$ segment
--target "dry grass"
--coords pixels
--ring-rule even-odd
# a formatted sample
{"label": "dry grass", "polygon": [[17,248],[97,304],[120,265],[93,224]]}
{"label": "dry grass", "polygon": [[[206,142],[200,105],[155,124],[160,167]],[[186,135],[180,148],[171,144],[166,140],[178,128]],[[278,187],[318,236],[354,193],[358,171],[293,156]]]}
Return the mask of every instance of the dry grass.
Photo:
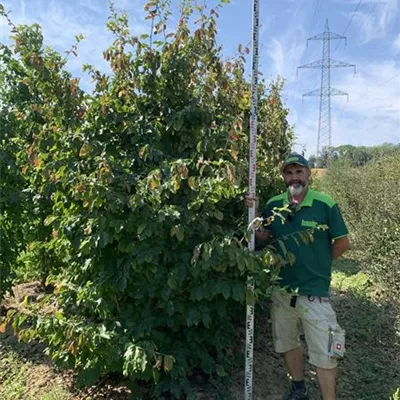
{"label": "dry grass", "polygon": [[320,179],[321,178],[326,174],[328,170],[324,168],[312,168],[311,170],[311,174],[312,178]]}

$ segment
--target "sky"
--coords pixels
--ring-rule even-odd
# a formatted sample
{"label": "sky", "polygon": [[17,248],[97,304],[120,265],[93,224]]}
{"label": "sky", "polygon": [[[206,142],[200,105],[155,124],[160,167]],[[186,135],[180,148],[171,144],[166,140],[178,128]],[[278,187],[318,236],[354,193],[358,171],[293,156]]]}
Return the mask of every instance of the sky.
{"label": "sky", "polygon": [[[336,147],[344,144],[371,146],[386,142],[400,143],[400,0],[260,0],[260,12],[259,69],[265,79],[270,80],[280,75],[285,79],[284,100],[290,110],[289,123],[293,126],[296,137],[295,151],[305,151],[307,155],[316,154],[319,114],[319,97],[302,97],[303,94],[319,88],[321,84],[321,72],[317,69],[301,69],[297,76],[297,67],[322,58],[322,41],[310,41],[307,48],[307,39],[324,31],[327,18],[330,31],[347,37],[347,45],[342,41],[331,41],[331,55],[333,59],[356,65],[356,75],[352,68],[334,68],[331,73],[331,86],[349,94],[349,102],[345,96],[332,96],[332,145]],[[74,36],[82,33],[86,38],[79,46],[78,57],[71,57],[67,67],[74,76],[81,77],[81,86],[88,91],[91,86],[90,77],[82,73],[81,67],[85,63],[93,64],[102,71],[109,71],[101,53],[113,42],[113,36],[105,28],[108,15],[108,0],[0,0],[15,24],[26,24],[39,23],[42,27],[46,44],[62,53],[69,49],[74,42]],[[236,53],[239,44],[246,45],[250,43],[252,31],[252,0],[232,0],[219,11],[218,40],[223,47],[224,57]],[[128,11],[131,31],[135,35],[149,33],[149,25],[143,9],[146,0],[113,0],[117,9]],[[9,29],[4,18],[0,23],[0,41],[8,44]],[[198,0],[202,5],[205,1],[211,6],[216,4],[218,0]],[[178,20],[178,14],[174,14],[171,20],[172,27]],[[171,0],[174,11],[178,0]]]}

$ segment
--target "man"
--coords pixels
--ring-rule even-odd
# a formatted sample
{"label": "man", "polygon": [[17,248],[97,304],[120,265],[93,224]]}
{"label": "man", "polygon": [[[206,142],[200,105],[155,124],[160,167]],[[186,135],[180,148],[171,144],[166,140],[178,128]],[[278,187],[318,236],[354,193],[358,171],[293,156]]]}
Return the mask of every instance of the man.
{"label": "man", "polygon": [[[308,392],[304,380],[304,368],[303,351],[299,338],[301,325],[305,335],[310,363],[316,366],[319,382],[324,400],[335,400],[337,369],[337,359],[344,354],[344,332],[338,324],[329,300],[329,293],[332,260],[342,255],[349,247],[348,232],[336,203],[328,196],[308,187],[310,172],[307,160],[299,154],[292,153],[285,159],[282,169],[282,174],[288,191],[270,199],[262,216],[267,218],[272,216],[274,208],[288,207],[281,214],[285,221],[277,216],[264,230],[256,232],[256,241],[258,246],[271,237],[275,244],[277,238],[284,242],[286,250],[296,257],[293,265],[288,264],[282,268],[280,276],[280,285],[287,290],[275,290],[272,296],[271,314],[273,329],[274,346],[276,351],[284,354],[284,359],[292,379],[290,388],[283,398],[287,400],[297,400],[308,399]],[[313,234],[313,240],[306,244],[295,234],[307,230]],[[257,198],[246,197],[246,203],[249,208]],[[327,229],[316,229],[325,225]],[[277,245],[277,251],[284,253]]]}

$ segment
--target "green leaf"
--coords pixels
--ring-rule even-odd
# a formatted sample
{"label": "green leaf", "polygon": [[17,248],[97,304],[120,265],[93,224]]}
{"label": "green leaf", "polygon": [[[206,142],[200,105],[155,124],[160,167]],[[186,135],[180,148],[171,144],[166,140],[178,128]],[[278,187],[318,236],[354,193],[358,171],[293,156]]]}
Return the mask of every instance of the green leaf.
{"label": "green leaf", "polygon": [[147,225],[146,223],[142,223],[144,224],[140,224],[137,229],[137,234],[140,235],[145,229]]}
{"label": "green leaf", "polygon": [[206,313],[208,314],[203,314],[202,319],[204,324],[206,328],[209,328],[211,325],[212,320],[210,314]]}
{"label": "green leaf", "polygon": [[224,217],[224,215],[221,211],[217,210],[214,211],[214,216],[217,220],[222,221]]}
{"label": "green leaf", "polygon": [[220,284],[220,290],[223,296],[226,300],[231,296],[231,288],[229,283],[225,281],[222,281]]}
{"label": "green leaf", "polygon": [[99,336],[102,338],[106,339],[110,339],[111,337],[109,333],[107,331],[105,325],[101,325],[100,327]]}
{"label": "green leaf", "polygon": [[79,373],[78,372],[77,383],[78,387],[89,386],[94,384],[100,375],[101,374],[100,367],[97,363],[95,366],[91,367],[85,369]]}
{"label": "green leaf", "polygon": [[290,265],[294,265],[296,259],[295,255],[291,252],[288,252],[286,255],[286,259],[289,264]]}
{"label": "green leaf", "polygon": [[176,361],[174,357],[169,355],[166,355],[164,358],[164,371],[168,373],[169,372],[172,370],[173,366]]}
{"label": "green leaf", "polygon": [[240,302],[244,300],[245,296],[245,287],[243,284],[239,283],[235,283],[232,288],[232,298],[235,300]]}
{"label": "green leaf", "polygon": [[225,370],[221,365],[217,364],[216,367],[216,371],[218,376],[223,377],[227,376],[227,374]]}
{"label": "green leaf", "polygon": [[196,179],[194,177],[190,177],[188,180],[188,184],[191,190],[196,190]]}
{"label": "green leaf", "polygon": [[279,240],[277,241],[284,255],[288,254],[287,253],[287,250],[285,245],[283,241],[281,240]]}
{"label": "green leaf", "polygon": [[201,286],[196,286],[198,287],[193,288],[191,292],[191,299],[198,301],[202,300],[204,296],[203,289]]}
{"label": "green leaf", "polygon": [[255,306],[255,296],[254,291],[248,288],[247,287],[246,294],[246,301],[247,305]]}
{"label": "green leaf", "polygon": [[184,238],[184,230],[182,225],[180,224],[178,225],[176,225],[171,229],[170,234],[171,236],[175,236],[178,240],[180,242],[182,242]]}
{"label": "green leaf", "polygon": [[152,371],[154,383],[157,384],[159,382],[160,374],[159,370],[157,368],[153,368]]}
{"label": "green leaf", "polygon": [[44,226],[48,226],[52,224],[55,220],[57,220],[58,217],[54,215],[49,215],[44,221]]}
{"label": "green leaf", "polygon": [[201,315],[197,309],[195,308],[191,308],[188,313],[188,315],[186,321],[188,326],[198,325],[201,319]]}
{"label": "green leaf", "polygon": [[178,285],[177,286],[177,281],[175,277],[174,276],[170,276],[167,281],[168,286],[172,289],[176,289]]}

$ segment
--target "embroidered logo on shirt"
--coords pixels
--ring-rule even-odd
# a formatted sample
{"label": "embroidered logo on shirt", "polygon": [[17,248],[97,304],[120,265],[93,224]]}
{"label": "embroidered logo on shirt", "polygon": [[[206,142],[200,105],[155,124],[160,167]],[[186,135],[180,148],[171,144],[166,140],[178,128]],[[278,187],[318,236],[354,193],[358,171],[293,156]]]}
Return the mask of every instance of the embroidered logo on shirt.
{"label": "embroidered logo on shirt", "polygon": [[305,227],[307,227],[314,228],[318,226],[318,223],[316,221],[312,221],[302,220],[301,225]]}

